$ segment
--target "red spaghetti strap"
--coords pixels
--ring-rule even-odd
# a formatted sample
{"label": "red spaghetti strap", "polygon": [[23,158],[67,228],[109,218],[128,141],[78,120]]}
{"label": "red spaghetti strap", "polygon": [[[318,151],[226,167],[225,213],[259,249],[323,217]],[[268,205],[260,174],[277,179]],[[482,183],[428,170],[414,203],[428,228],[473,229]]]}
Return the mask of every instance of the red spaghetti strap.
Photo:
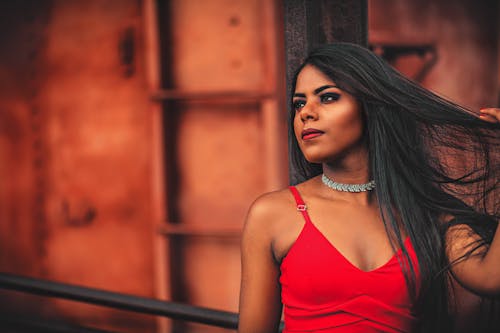
{"label": "red spaghetti strap", "polygon": [[310,218],[307,212],[307,207],[306,205],[295,186],[289,186],[289,188],[293,195],[295,199],[297,206],[297,210],[301,212],[306,222],[311,222],[310,219]]}
{"label": "red spaghetti strap", "polygon": [[305,205],[305,204],[298,191],[295,186],[289,186],[289,188],[291,191],[294,197],[298,207],[300,205]]}

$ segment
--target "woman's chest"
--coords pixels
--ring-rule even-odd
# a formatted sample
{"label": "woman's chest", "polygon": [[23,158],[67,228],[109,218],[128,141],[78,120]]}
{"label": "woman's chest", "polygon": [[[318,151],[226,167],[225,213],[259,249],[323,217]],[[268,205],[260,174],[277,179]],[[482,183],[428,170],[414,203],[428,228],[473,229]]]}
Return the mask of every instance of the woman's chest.
{"label": "woman's chest", "polygon": [[[344,256],[312,225],[306,224],[295,242],[281,263],[281,271],[280,282],[282,287],[283,299],[319,306],[323,304],[329,304],[333,301],[341,303],[358,296],[367,296],[385,303],[397,306],[407,305],[410,301],[410,294],[407,281],[400,263],[408,263],[401,249],[383,263],[374,269],[367,271],[361,269]],[[417,262],[410,241],[406,239],[405,246],[409,253],[412,264],[417,268]]]}

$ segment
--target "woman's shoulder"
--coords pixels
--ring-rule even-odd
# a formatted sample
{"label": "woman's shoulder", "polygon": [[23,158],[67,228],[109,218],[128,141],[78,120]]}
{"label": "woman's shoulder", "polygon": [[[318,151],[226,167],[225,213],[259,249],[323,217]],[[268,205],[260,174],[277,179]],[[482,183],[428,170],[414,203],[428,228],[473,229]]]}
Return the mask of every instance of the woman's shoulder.
{"label": "woman's shoulder", "polygon": [[[258,197],[251,205],[245,223],[243,230],[243,244],[252,244],[252,246],[262,246],[268,249],[271,248],[275,262],[280,262],[280,260],[291,246],[299,234],[303,224],[303,218],[297,211],[297,206],[292,190],[288,187],[281,190],[266,193]],[[304,183],[296,185],[297,189],[301,194],[304,189]]]}
{"label": "woman's shoulder", "polygon": [[284,211],[288,211],[290,207],[294,207],[296,205],[294,197],[290,188],[293,187],[297,188],[301,195],[312,191],[314,186],[317,182],[316,177],[293,186],[289,186],[280,190],[270,192],[262,194],[254,201],[250,207],[250,212],[259,216],[263,216],[267,217],[278,214],[278,215],[282,215]]}
{"label": "woman's shoulder", "polygon": [[[296,202],[289,186],[280,190],[262,194],[252,203],[249,209],[246,224],[258,225],[259,230],[266,229],[272,229],[276,231],[280,230],[283,223],[288,224],[289,220],[296,217]],[[295,185],[301,195],[310,191],[311,183],[310,185],[311,180]]]}
{"label": "woman's shoulder", "polygon": [[266,235],[273,240],[284,231],[289,224],[289,220],[296,218],[296,203],[293,195],[289,187],[283,189],[271,192],[265,193],[256,198],[249,209],[244,228],[244,233],[259,233],[261,237]]}
{"label": "woman's shoulder", "polygon": [[254,202],[251,205],[249,211],[249,217],[261,219],[265,219],[272,218],[278,216],[284,212],[289,206],[294,204],[294,200],[289,188],[285,188],[280,190],[265,193],[256,198]]}

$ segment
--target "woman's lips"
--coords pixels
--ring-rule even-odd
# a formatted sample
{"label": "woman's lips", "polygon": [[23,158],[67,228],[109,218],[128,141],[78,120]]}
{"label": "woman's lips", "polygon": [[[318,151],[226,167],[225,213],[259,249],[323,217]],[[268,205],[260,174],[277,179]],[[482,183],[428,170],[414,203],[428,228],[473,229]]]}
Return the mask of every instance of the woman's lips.
{"label": "woman's lips", "polygon": [[311,128],[307,129],[306,129],[301,132],[301,136],[303,140],[309,140],[319,136],[323,134],[324,132],[320,130]]}

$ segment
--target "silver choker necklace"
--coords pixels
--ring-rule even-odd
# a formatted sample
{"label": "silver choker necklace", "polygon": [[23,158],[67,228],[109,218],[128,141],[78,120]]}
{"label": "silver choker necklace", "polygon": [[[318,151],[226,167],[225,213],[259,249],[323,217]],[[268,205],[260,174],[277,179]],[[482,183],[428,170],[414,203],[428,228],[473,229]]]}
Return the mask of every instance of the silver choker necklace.
{"label": "silver choker necklace", "polygon": [[334,181],[330,179],[324,174],[322,176],[322,182],[327,186],[333,189],[338,191],[349,192],[364,192],[372,190],[375,188],[375,181],[373,180],[367,183],[361,184],[349,184],[339,183]]}

